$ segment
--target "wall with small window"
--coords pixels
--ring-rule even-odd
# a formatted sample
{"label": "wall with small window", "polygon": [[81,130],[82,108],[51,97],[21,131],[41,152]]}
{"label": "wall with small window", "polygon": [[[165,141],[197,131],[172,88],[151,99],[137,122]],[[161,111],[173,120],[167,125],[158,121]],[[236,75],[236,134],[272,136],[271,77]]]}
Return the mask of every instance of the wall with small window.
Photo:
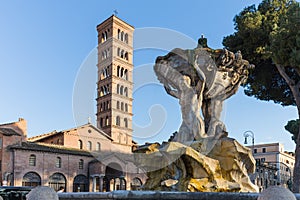
{"label": "wall with small window", "polygon": [[129,57],[129,52],[127,50],[123,49],[120,47],[116,47],[117,49],[117,57],[118,57],[126,61],[131,61],[131,59]]}
{"label": "wall with small window", "polygon": [[129,80],[129,70],[119,65],[118,65],[116,69],[116,73],[117,77],[119,77],[125,80]]}
{"label": "wall with small window", "polygon": [[109,84],[107,84],[105,85],[99,86],[98,93],[98,97],[100,97],[110,94],[110,91],[111,89]]}
{"label": "wall with small window", "polygon": [[31,154],[29,157],[29,163],[28,161],[29,166],[36,166],[36,155],[35,154]]}
{"label": "wall with small window", "polygon": [[130,124],[128,123],[130,123],[129,118],[119,115],[118,114],[115,118],[115,123],[114,125],[119,127],[126,128],[131,128]]}
{"label": "wall with small window", "polygon": [[100,44],[106,42],[110,37],[111,39],[112,32],[111,34],[111,29],[109,28],[104,29],[100,34],[99,32],[99,34],[98,38],[99,36],[99,42]]}
{"label": "wall with small window", "polygon": [[110,122],[110,118],[112,117],[108,116],[104,116],[106,117],[100,117],[99,122],[100,128],[104,128],[111,125]]}
{"label": "wall with small window", "polygon": [[103,100],[105,99],[101,100],[101,101],[98,106],[98,113],[109,111],[111,107],[111,103],[110,100]]}
{"label": "wall with small window", "polygon": [[[81,174],[88,176],[88,163],[95,159],[92,155],[87,154],[87,156],[67,154],[57,152],[51,152],[51,148],[48,148],[48,151],[37,151],[17,149],[14,150],[15,154],[14,161],[12,162],[14,165],[14,172],[19,172],[14,175],[15,186],[36,186],[40,185],[53,187],[56,191],[58,189],[57,185],[61,184],[65,184],[66,192],[73,192],[73,179],[66,179],[71,173],[75,177],[76,175]],[[60,177],[65,177],[65,179],[59,179],[61,181],[55,182]]]}
{"label": "wall with small window", "polygon": [[56,157],[55,164],[56,168],[61,168],[62,166],[62,161],[61,157]]}
{"label": "wall with small window", "polygon": [[[91,141],[92,151],[95,151],[97,142],[101,142],[101,149],[105,151],[110,151],[111,149],[111,140],[105,136],[106,134],[104,133],[102,134],[99,129],[95,129],[92,125],[87,125],[80,128],[71,130],[65,133],[64,138],[65,136],[65,144],[64,146],[73,148],[86,150],[90,151],[89,144],[88,146],[88,141]],[[111,117],[110,119],[109,111],[107,114],[100,118],[98,118],[98,126],[102,126],[104,128],[111,125],[110,123]]]}
{"label": "wall with small window", "polygon": [[47,137],[39,140],[39,142],[50,144],[57,145],[64,145],[64,136],[62,132],[52,132],[56,134],[54,134]]}
{"label": "wall with small window", "polygon": [[103,68],[99,70],[99,74],[98,75],[101,81],[102,80],[103,80],[111,76],[111,65],[104,67]]}
{"label": "wall with small window", "polygon": [[111,49],[109,48],[102,50],[101,55],[101,60],[104,60],[110,57],[111,57]]}
{"label": "wall with small window", "polygon": [[129,102],[121,98],[118,98],[120,99],[115,99],[117,100],[113,101],[114,104],[112,105],[114,109],[119,110],[117,111],[121,111],[125,113],[131,113],[131,107],[130,103],[126,103]]}
{"label": "wall with small window", "polygon": [[118,29],[117,32],[117,39],[127,44],[128,44],[129,40],[128,33],[127,33],[124,31],[120,29]]}
{"label": "wall with small window", "polygon": [[122,84],[117,84],[116,91],[115,90],[116,94],[117,94],[127,97],[129,97],[129,90],[127,86],[123,86]]}

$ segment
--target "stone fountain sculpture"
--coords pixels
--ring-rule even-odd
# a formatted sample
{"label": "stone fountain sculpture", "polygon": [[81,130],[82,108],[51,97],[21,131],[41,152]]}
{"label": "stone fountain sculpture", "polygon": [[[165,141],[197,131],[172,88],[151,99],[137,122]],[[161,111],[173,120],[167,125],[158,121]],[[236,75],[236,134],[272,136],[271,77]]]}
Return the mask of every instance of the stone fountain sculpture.
{"label": "stone fountain sculpture", "polygon": [[207,46],[207,38],[201,37],[198,42],[197,48],[190,50],[174,49],[165,56],[157,57],[154,69],[159,81],[163,84],[166,91],[169,95],[179,99],[182,115],[182,123],[178,131],[168,141],[161,144],[156,143],[143,145],[136,150],[135,155],[139,163],[147,172],[148,179],[144,185],[145,190],[181,191],[200,192],[258,192],[257,187],[250,181],[248,173],[253,173],[255,168],[255,162],[250,149],[243,146],[234,139],[228,137],[225,125],[220,118],[224,101],[236,93],[240,85],[245,82],[248,76],[248,70],[254,67],[248,61],[243,59],[240,51],[234,53],[224,49],[212,49]]}

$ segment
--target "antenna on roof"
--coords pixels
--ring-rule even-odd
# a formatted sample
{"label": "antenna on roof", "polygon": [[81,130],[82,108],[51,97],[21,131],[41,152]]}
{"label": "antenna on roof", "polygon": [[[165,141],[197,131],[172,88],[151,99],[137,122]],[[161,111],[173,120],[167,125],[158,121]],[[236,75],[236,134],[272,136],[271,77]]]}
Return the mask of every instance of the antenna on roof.
{"label": "antenna on roof", "polygon": [[91,117],[88,117],[88,124],[91,124]]}
{"label": "antenna on roof", "polygon": [[113,11],[115,16],[119,15],[118,14],[118,11],[116,10]]}

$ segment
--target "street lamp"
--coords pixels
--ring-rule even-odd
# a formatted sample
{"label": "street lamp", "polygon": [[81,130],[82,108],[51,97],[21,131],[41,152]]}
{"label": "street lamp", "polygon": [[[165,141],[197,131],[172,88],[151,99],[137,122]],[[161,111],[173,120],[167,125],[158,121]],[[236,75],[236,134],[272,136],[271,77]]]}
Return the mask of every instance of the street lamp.
{"label": "street lamp", "polygon": [[245,131],[243,134],[243,135],[245,138],[244,144],[249,144],[247,142],[247,138],[250,137],[252,138],[252,150],[254,155],[254,133],[252,131],[248,130],[249,131]]}

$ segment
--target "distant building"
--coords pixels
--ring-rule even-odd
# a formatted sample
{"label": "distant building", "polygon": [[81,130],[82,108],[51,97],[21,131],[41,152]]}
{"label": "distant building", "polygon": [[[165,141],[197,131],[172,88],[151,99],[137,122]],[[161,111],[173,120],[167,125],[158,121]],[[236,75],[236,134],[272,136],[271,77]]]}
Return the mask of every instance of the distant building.
{"label": "distant building", "polygon": [[132,140],[132,101],[133,79],[132,75],[133,67],[133,27],[120,19],[113,15],[97,26],[98,38],[98,55],[97,108],[97,127],[89,123],[81,126],[61,131],[54,131],[29,138],[27,138],[27,125],[25,119],[19,119],[19,121],[0,125],[0,181],[2,185],[27,186],[34,186],[43,185],[52,187],[56,190],[62,186],[68,192],[93,191],[136,190],[145,182],[146,176],[144,171],[135,165],[132,150],[136,147],[136,143]]}
{"label": "distant building", "polygon": [[256,161],[256,170],[255,174],[250,175],[252,182],[256,184],[262,190],[272,185],[282,185],[286,187],[290,187],[291,181],[292,181],[293,171],[295,160],[294,153],[290,152],[284,151],[284,145],[280,143],[268,143],[264,144],[259,144],[252,146],[247,146],[253,150],[253,155]]}

